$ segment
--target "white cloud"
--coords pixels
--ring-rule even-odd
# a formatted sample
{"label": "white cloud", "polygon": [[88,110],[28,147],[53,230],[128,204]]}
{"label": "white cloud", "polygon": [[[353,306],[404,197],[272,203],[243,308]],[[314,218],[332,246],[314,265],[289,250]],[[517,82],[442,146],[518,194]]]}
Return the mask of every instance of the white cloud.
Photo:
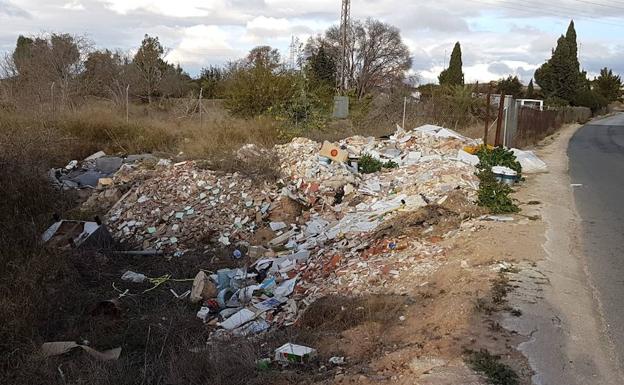
{"label": "white cloud", "polygon": [[85,6],[78,0],[73,0],[63,5],[63,9],[80,11],[85,10]]}
{"label": "white cloud", "polygon": [[[340,0],[41,0],[18,0],[0,0],[0,18],[4,25],[0,33],[0,49],[8,52],[13,48],[18,34],[35,34],[47,31],[85,34],[99,47],[127,50],[136,49],[145,33],[159,37],[164,46],[171,48],[166,59],[178,62],[195,75],[197,68],[240,58],[255,45],[267,44],[279,48],[284,56],[288,54],[288,46],[293,35],[304,42],[308,36],[324,31],[328,26],[339,23]],[[605,64],[624,74],[624,61],[621,54],[624,41],[623,28],[613,24],[624,25],[624,6],[603,1],[601,6],[570,0],[555,0],[545,4],[525,3],[522,12],[511,8],[520,6],[497,0],[439,0],[435,2],[422,2],[398,0],[361,0],[352,2],[352,19],[374,17],[399,27],[413,57],[413,71],[430,80],[436,79],[448,58],[455,42],[459,40],[462,46],[464,68],[467,80],[488,80],[513,73],[527,81],[535,67],[548,58],[558,36],[565,31],[570,17],[575,17],[579,38],[582,66],[594,74]],[[80,17],[68,17],[68,10],[80,11]]]}
{"label": "white cloud", "polygon": [[210,13],[220,9],[225,9],[228,5],[222,0],[180,0],[176,1],[168,0],[104,0],[108,8],[120,14],[125,15],[134,11],[145,11],[160,15],[176,17],[201,17],[210,15]]}
{"label": "white cloud", "polygon": [[217,61],[222,61],[242,55],[241,51],[233,48],[230,41],[234,38],[221,28],[213,25],[195,25],[176,32],[180,36],[178,44],[166,55],[166,60],[171,62],[185,64],[202,64]]}

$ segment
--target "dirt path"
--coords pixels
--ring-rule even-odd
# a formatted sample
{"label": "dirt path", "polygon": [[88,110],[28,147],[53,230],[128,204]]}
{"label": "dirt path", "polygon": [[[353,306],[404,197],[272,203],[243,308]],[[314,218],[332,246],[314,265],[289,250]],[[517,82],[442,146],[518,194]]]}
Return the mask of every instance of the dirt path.
{"label": "dirt path", "polygon": [[537,263],[524,263],[522,269],[515,276],[517,289],[510,294],[510,303],[521,310],[524,315],[518,318],[506,317],[502,323],[504,327],[527,337],[528,341],[521,343],[519,348],[528,358],[531,366],[535,373],[532,379],[535,384],[622,384],[615,361],[612,344],[605,336],[600,306],[594,295],[595,291],[586,272],[586,262],[580,248],[580,220],[576,211],[568,171],[567,146],[578,125],[567,127],[549,139],[537,149],[537,154],[548,164],[549,173],[529,177],[525,188],[518,193],[518,198],[525,201],[536,200],[542,202],[535,209],[542,216],[545,227],[544,239],[536,232],[538,228],[531,229],[526,233],[515,234],[520,242],[535,253],[535,257],[526,259]]}

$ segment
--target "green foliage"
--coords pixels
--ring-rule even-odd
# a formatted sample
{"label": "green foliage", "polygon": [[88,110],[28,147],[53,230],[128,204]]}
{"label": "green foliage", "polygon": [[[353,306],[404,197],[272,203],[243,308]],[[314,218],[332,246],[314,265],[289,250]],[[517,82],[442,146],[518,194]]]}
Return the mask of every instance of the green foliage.
{"label": "green foliage", "polygon": [[398,168],[398,164],[390,160],[385,163],[373,157],[369,154],[362,155],[358,161],[358,169],[360,173],[367,174],[377,172],[383,168],[387,168],[389,169],[394,168]]}
{"label": "green foliage", "polygon": [[576,93],[572,102],[576,106],[581,106],[590,108],[594,112],[595,112],[608,105],[608,100],[604,96],[597,92],[588,88],[581,88]]}
{"label": "green foliage", "polygon": [[510,196],[512,189],[508,186],[497,181],[495,176],[491,171],[492,166],[504,166],[510,168],[518,173],[518,178],[521,178],[522,167],[511,150],[507,150],[502,147],[497,147],[491,150],[484,146],[475,154],[479,157],[480,163],[476,166],[479,171],[477,175],[480,181],[478,195],[478,205],[489,208],[491,212],[495,214],[504,213],[512,213],[521,211]]}
{"label": "green foliage", "polygon": [[464,85],[464,75],[462,71],[461,47],[459,42],[456,43],[451,54],[449,63],[449,67],[441,72],[439,76],[439,81],[440,85]]}
{"label": "green foliage", "polygon": [[622,86],[622,82],[621,77],[613,74],[612,70],[605,67],[606,68],[601,69],[600,74],[594,81],[595,85],[595,91],[603,97],[609,102],[618,100],[622,94],[621,88]]}
{"label": "green foliage", "polygon": [[519,80],[517,76],[513,76],[509,75],[506,79],[502,79],[498,81],[497,88],[499,93],[503,93],[506,95],[511,95],[515,98],[520,98],[522,95],[523,85]]}
{"label": "green foliage", "polygon": [[544,102],[545,105],[551,107],[562,107],[569,106],[569,102],[566,100],[556,96],[552,96],[545,99]]}
{"label": "green foliage", "polygon": [[211,99],[218,98],[222,97],[224,90],[225,70],[221,68],[212,65],[202,69],[199,79],[199,83],[201,88],[203,88],[203,97],[207,99]]}
{"label": "green foliage", "polygon": [[467,358],[467,364],[475,370],[484,374],[487,378],[489,383],[495,385],[515,385],[519,384],[519,378],[516,372],[509,366],[500,362],[500,356],[491,354],[488,350],[482,349],[479,351],[466,350]]}
{"label": "green foliage", "polygon": [[161,58],[164,53],[164,49],[160,43],[158,37],[152,37],[146,34],[141,44],[134,57],[132,62],[136,67],[141,75],[140,78],[141,87],[144,91],[144,95],[150,103],[162,79],[166,64]]}
{"label": "green foliage", "polygon": [[560,37],[550,59],[535,71],[535,80],[540,86],[543,92],[546,97],[557,97],[565,100],[571,102],[574,98],[579,88],[583,86],[586,79],[585,74],[580,71],[580,65],[578,59],[578,51],[576,39],[576,35],[573,20],[569,26],[565,36]]}
{"label": "green foliage", "polygon": [[305,69],[311,83],[312,83],[320,87],[324,86],[334,88],[336,80],[336,63],[333,57],[328,54],[327,53],[323,45],[321,45],[318,49],[309,56],[307,60],[307,64]]}
{"label": "green foliage", "polygon": [[502,166],[507,167],[517,172],[519,179],[522,175],[522,168],[515,155],[512,151],[499,146],[492,149],[482,146],[476,154],[481,162],[476,166],[480,171],[489,170],[494,166]]}
{"label": "green foliage", "polygon": [[493,173],[489,170],[484,170],[476,174],[478,175],[480,181],[478,193],[478,200],[477,202],[479,206],[487,207],[492,214],[511,213],[520,212],[519,207],[515,204],[510,196],[513,190],[508,186],[497,181]]}
{"label": "green foliage", "polygon": [[225,83],[225,106],[233,115],[248,118],[265,114],[286,105],[288,101],[292,99],[297,90],[296,81],[293,74],[285,71],[275,71],[265,66],[238,66],[232,69]]}
{"label": "green foliage", "polygon": [[535,97],[535,92],[534,88],[533,79],[531,79],[527,87],[526,96],[526,98],[531,99]]}
{"label": "green foliage", "polygon": [[25,67],[24,63],[30,60],[32,56],[31,50],[33,45],[33,39],[19,35],[17,40],[16,47],[12,55],[12,58],[18,72],[23,75]]}

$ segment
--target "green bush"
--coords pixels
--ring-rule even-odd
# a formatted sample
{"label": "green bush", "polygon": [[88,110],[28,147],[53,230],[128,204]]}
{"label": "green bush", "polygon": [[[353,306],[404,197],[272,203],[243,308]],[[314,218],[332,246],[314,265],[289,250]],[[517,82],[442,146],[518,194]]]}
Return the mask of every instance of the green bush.
{"label": "green bush", "polygon": [[489,209],[491,213],[495,214],[520,212],[520,209],[514,202],[510,195],[513,190],[509,186],[497,181],[493,173],[487,169],[477,173],[480,181],[478,193],[478,205]]}
{"label": "green bush", "polygon": [[513,152],[502,147],[497,147],[493,149],[489,149],[483,145],[476,154],[479,158],[480,162],[477,166],[478,171],[477,175],[480,181],[478,193],[478,205],[489,208],[493,214],[519,212],[520,210],[513,200],[510,195],[513,190],[507,185],[497,181],[495,176],[490,169],[494,166],[502,166],[507,167],[517,172],[519,178],[521,178],[522,169]]}
{"label": "green bush", "polygon": [[482,145],[476,154],[481,162],[476,166],[479,171],[489,171],[494,166],[502,166],[507,167],[517,172],[518,178],[522,178],[522,169],[521,165],[517,160],[515,155],[513,152],[502,147],[496,147],[492,150]]}
{"label": "green bush", "polygon": [[377,172],[384,168],[398,168],[398,164],[390,160],[385,163],[381,162],[380,160],[376,159],[369,154],[365,154],[360,157],[358,164],[358,168],[361,173],[365,174]]}
{"label": "green bush", "polygon": [[556,96],[552,96],[545,99],[544,102],[545,105],[551,107],[564,107],[569,105],[568,101],[562,98]]}

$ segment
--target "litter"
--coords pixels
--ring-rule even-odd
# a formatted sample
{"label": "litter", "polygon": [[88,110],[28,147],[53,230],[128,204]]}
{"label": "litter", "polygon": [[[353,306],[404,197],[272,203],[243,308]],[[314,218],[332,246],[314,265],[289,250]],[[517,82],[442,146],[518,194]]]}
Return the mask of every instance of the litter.
{"label": "litter", "polygon": [[63,341],[59,342],[47,342],[42,345],[41,349],[45,357],[61,355],[67,353],[73,349],[77,348],[81,349],[91,356],[99,360],[104,361],[117,360],[121,353],[121,347],[100,352],[88,346],[78,344],[72,341]]}
{"label": "litter", "polygon": [[345,357],[339,356],[332,356],[334,357],[330,357],[328,361],[332,364],[335,365],[344,365],[345,363]]}
{"label": "litter", "polygon": [[304,346],[292,344],[293,343],[287,343],[275,350],[275,361],[287,363],[304,363],[309,361],[316,356],[316,350],[312,348]]}
{"label": "litter", "polygon": [[144,274],[136,273],[132,271],[126,271],[121,277],[122,281],[137,283],[141,283],[148,279],[147,278]]}
{"label": "litter", "polygon": [[216,297],[218,293],[216,286],[203,271],[199,271],[196,276],[195,276],[190,294],[190,301],[193,303],[199,302],[203,299],[208,299]]}
{"label": "litter", "polygon": [[231,330],[239,327],[247,322],[251,321],[255,317],[255,313],[245,308],[244,308],[232,315],[226,320],[219,325],[227,330]]}
{"label": "litter", "polygon": [[50,247],[59,248],[108,249],[112,243],[112,238],[105,225],[97,222],[78,221],[70,220],[61,220],[53,224],[46,230],[42,236],[42,241]]}
{"label": "litter", "polygon": [[545,162],[540,159],[531,151],[525,151],[514,148],[511,149],[516,157],[516,159],[520,164],[522,168],[522,172],[525,174],[548,172],[548,168]]}

